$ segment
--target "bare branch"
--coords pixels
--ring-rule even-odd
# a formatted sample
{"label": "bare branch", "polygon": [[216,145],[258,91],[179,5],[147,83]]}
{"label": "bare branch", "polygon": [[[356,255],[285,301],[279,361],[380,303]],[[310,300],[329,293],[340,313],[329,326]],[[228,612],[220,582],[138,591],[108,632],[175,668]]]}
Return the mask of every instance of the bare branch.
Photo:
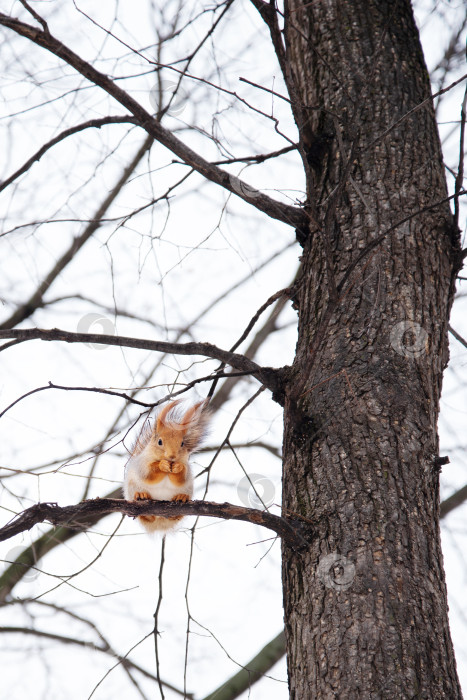
{"label": "bare branch", "polygon": [[243,668],[220,687],[203,699],[206,700],[234,700],[239,697],[242,693],[250,689],[252,685],[263,677],[265,673],[271,669],[286,653],[285,638],[284,632],[282,631],[264,647],[255,657],[245,664]]}
{"label": "bare branch", "polygon": [[[27,627],[11,626],[0,626],[0,633],[4,634],[19,633],[26,635],[47,639],[65,644],[69,644],[76,645],[106,654],[118,660],[125,670],[135,670],[153,681],[157,680],[155,676],[134,662],[118,653],[104,640],[101,646],[89,641]],[[161,680],[162,685],[176,693],[190,699],[194,697],[191,693],[184,694],[182,690],[180,690],[168,682]],[[58,610],[57,606],[53,606]],[[78,617],[77,619],[83,619]]]}
{"label": "bare branch", "polygon": [[[18,582],[20,582],[30,569],[37,565],[38,561],[50,551],[71,539],[76,535],[78,531],[65,526],[50,529],[37,539],[18,556],[14,563],[9,566],[0,576],[0,603],[4,603],[10,593]],[[89,528],[96,524],[103,517],[103,513],[92,516],[86,515],[86,521],[85,526]],[[106,495],[106,498],[117,498],[121,497],[121,488],[119,487]],[[79,517],[74,525],[79,525]]]}
{"label": "bare branch", "polygon": [[[71,386],[64,386],[55,384],[49,381],[48,385],[44,386],[38,387],[24,394],[7,406],[4,410],[0,412],[0,419],[13,407],[26,398],[34,394],[47,390],[75,391],[96,393],[119,397],[130,403],[147,408],[154,408],[168,399],[165,396],[157,401],[148,403],[133,398],[129,394],[99,387]],[[246,376],[252,372],[241,372],[217,373],[198,378],[184,385],[182,389],[170,392],[170,398],[177,396],[184,393],[197,384],[202,382],[220,378],[236,378]]]}
{"label": "bare branch", "polygon": [[182,142],[163,126],[135,100],[107,76],[97,70],[48,32],[42,31],[13,17],[0,13],[0,24],[44,48],[64,61],[91,82],[100,87],[121,104],[135,117],[140,126],[155,139],[206,178],[222,187],[271,217],[294,227],[305,227],[309,218],[302,209],[281,203],[258,191],[246,186],[236,177],[211,164]]}
{"label": "bare branch", "polygon": [[[289,298],[292,292],[291,288],[285,288],[273,294],[257,311],[252,318],[244,331],[240,337],[231,348],[229,352],[234,352],[247,337],[263,312],[273,303],[285,296]],[[209,397],[213,396],[218,380],[224,373],[225,364],[222,364],[217,371],[218,375],[215,380],[209,392]]]}
{"label": "bare branch", "polygon": [[239,79],[240,82],[244,82],[256,88],[266,92],[283,100],[290,104],[290,99],[283,95],[263,86],[249,80],[241,76]]}
{"label": "bare branch", "polygon": [[454,214],[454,222],[457,230],[459,227],[459,217],[460,213],[459,202],[459,196],[463,189],[464,169],[464,161],[465,155],[464,150],[466,118],[467,94],[467,84],[466,86],[462,103],[461,110],[460,137],[458,171],[455,180]]}
{"label": "bare branch", "polygon": [[32,315],[36,309],[43,305],[43,297],[54,281],[101,225],[101,221],[104,215],[116,198],[144,156],[151,147],[153,141],[152,137],[147,137],[139,148],[131,162],[127,165],[118,181],[98,208],[94,217],[81,234],[74,238],[69,248],[64,252],[27,301],[16,309],[7,320],[0,324],[0,330],[13,327]]}
{"label": "bare branch", "polygon": [[467,485],[465,485],[443,501],[440,506],[440,519],[445,518],[448,514],[461,505],[467,500]]}
{"label": "bare branch", "polygon": [[448,329],[452,336],[465,347],[467,348],[467,341],[450,325],[449,324]]}
{"label": "bare branch", "polygon": [[175,343],[110,335],[81,333],[65,331],[57,328],[49,330],[35,328],[31,329],[0,329],[0,338],[13,338],[21,341],[37,339],[48,341],[60,341],[72,343],[80,342],[101,344],[155,351],[179,355],[199,355],[218,360],[242,372],[248,372],[255,376],[264,386],[275,392],[280,388],[279,370],[262,367],[243,355],[221,349],[209,343],[190,342],[186,343]]}
{"label": "bare branch", "polygon": [[[276,302],[270,314],[261,328],[257,332],[252,339],[244,354],[250,358],[255,356],[258,350],[268,337],[273,332],[277,329],[277,319],[287,302],[289,297],[283,296],[276,301]],[[228,399],[233,389],[241,377],[233,377],[233,372],[232,375],[214,395],[210,403],[211,409],[216,410],[222,406]],[[282,406],[282,401],[279,396],[277,400]]]}
{"label": "bare branch", "polygon": [[157,515],[165,517],[180,515],[192,515],[214,517],[229,520],[241,520],[265,527],[272,530],[295,550],[307,543],[300,532],[300,522],[274,515],[268,512],[238,506],[228,503],[221,504],[203,501],[175,502],[154,500],[133,502],[117,499],[103,499],[97,498],[74,505],[61,507],[53,503],[38,503],[19,514],[9,523],[0,529],[0,542],[32,528],[36,524],[46,521],[70,528],[86,529],[86,519],[113,513],[121,513],[135,518],[142,515]]}
{"label": "bare branch", "polygon": [[27,0],[20,0],[20,2],[27,11],[31,14],[34,19],[40,23],[44,30],[44,32],[49,33],[49,29],[46,21],[32,8],[30,6],[26,1]]}
{"label": "bare branch", "polygon": [[215,161],[211,162],[214,165],[231,164],[239,162],[244,163],[262,163],[267,160],[272,159],[292,151],[297,150],[299,144],[294,144],[272,152],[265,154],[261,154],[250,156],[246,156]]}
{"label": "bare branch", "polygon": [[68,137],[89,128],[100,128],[105,125],[111,124],[136,123],[135,117],[127,116],[111,116],[99,119],[92,119],[65,130],[49,141],[45,144],[32,156],[16,171],[9,177],[0,184],[0,193],[21,175],[27,171],[36,162],[51,148]]}

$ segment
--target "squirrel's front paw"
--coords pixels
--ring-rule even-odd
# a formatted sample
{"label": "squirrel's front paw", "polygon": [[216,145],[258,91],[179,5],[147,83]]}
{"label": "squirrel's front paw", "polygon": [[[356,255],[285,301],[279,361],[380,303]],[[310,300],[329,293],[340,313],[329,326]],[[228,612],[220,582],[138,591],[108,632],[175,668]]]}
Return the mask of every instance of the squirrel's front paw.
{"label": "squirrel's front paw", "polygon": [[184,471],[186,467],[182,462],[173,461],[166,459],[162,459],[159,463],[159,470],[165,473],[170,474],[178,474]]}
{"label": "squirrel's front paw", "polygon": [[136,492],[134,495],[133,501],[134,500],[136,501],[141,500],[152,500],[150,495],[146,492]]}

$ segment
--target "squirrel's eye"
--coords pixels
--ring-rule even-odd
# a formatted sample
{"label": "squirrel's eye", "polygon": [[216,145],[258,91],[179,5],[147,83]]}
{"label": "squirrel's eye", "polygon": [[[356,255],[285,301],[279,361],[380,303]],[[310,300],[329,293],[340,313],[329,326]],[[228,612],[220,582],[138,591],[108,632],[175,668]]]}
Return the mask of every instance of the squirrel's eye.
{"label": "squirrel's eye", "polygon": [[162,446],[163,442],[162,439],[159,438],[158,443],[158,445]]}
{"label": "squirrel's eye", "polygon": [[184,441],[181,442],[181,447],[185,446],[184,445]]}

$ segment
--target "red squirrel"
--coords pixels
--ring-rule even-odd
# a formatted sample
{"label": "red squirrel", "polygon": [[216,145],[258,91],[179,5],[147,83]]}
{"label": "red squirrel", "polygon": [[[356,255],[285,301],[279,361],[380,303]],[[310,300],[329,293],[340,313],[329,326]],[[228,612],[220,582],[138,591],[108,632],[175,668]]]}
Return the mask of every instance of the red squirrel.
{"label": "red squirrel", "polygon": [[[181,400],[176,400],[166,405],[158,414],[153,428],[145,427],[137,439],[126,467],[123,491],[125,499],[132,501],[143,500],[168,500],[185,502],[191,500],[193,493],[193,477],[188,460],[191,454],[198,449],[206,433],[207,423],[210,417],[206,400],[195,404],[183,413],[177,408]],[[170,530],[181,520],[183,516],[174,516],[166,517],[151,515],[138,517],[140,522],[149,533]]]}

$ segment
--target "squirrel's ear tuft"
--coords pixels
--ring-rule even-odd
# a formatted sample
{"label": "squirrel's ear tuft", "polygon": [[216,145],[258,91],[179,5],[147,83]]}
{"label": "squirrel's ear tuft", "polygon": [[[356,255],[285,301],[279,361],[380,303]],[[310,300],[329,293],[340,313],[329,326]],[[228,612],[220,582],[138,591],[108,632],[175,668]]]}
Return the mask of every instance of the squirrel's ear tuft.
{"label": "squirrel's ear tuft", "polygon": [[202,401],[195,404],[187,410],[182,419],[181,423],[188,426],[196,421],[200,419],[202,413],[206,411],[209,400],[210,399],[206,399]]}
{"label": "squirrel's ear tuft", "polygon": [[158,432],[168,423],[173,422],[167,419],[169,413],[180,403],[180,400],[174,400],[166,405],[160,412],[157,417],[156,424],[156,432]]}
{"label": "squirrel's ear tuft", "polygon": [[191,452],[197,449],[206,435],[207,429],[207,425],[212,415],[208,408],[209,398],[195,404],[187,410],[182,419],[181,424],[185,431],[185,436],[184,441],[187,449]]}
{"label": "squirrel's ear tuft", "polygon": [[205,399],[188,408],[184,414],[177,406],[182,402],[179,399],[168,403],[160,412],[157,417],[153,433],[157,436],[165,429],[180,431],[185,446],[188,452],[192,452],[198,448],[206,434],[207,424],[211,417],[211,411],[208,410],[209,399]]}

